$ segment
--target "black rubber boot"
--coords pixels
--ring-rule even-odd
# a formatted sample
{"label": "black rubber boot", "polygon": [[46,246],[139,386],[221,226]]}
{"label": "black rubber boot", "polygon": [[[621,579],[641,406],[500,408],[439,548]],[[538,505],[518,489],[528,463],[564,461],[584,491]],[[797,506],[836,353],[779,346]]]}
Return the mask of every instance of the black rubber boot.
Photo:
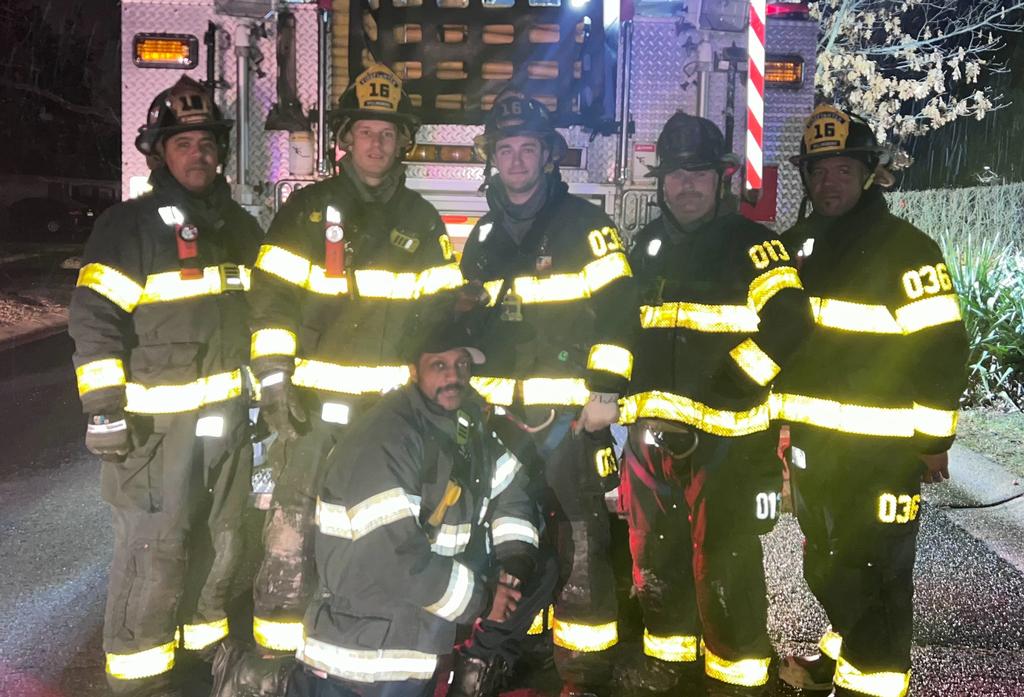
{"label": "black rubber boot", "polygon": [[782,659],[779,668],[779,679],[789,685],[799,689],[813,691],[828,691],[833,689],[833,678],[837,662],[821,653],[807,656],[789,656]]}
{"label": "black rubber boot", "polygon": [[447,697],[497,697],[501,688],[506,669],[505,661],[499,656],[492,657],[489,661],[478,658],[466,656],[456,650],[453,677],[447,693]]}
{"label": "black rubber boot", "polygon": [[668,662],[642,654],[632,660],[616,666],[613,682],[613,693],[618,697],[655,697],[659,695],[685,696],[699,694],[703,669],[697,662]]}
{"label": "black rubber boot", "polygon": [[266,652],[242,643],[226,640],[221,644],[213,662],[213,675],[214,679],[210,697],[284,697],[287,686],[287,678],[294,666],[295,660],[293,655]]}

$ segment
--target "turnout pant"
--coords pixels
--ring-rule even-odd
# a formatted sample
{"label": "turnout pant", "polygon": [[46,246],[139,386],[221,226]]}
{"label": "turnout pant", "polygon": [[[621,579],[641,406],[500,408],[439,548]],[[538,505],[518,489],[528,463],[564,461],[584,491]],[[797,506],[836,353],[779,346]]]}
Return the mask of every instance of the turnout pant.
{"label": "turnout pant", "polygon": [[913,570],[920,513],[920,479],[923,467],[910,441],[824,432],[810,427],[793,426],[789,459],[796,510],[806,541],[804,549],[804,574],[809,586],[826,611],[832,627],[820,641],[823,652],[838,662],[833,684],[852,692],[888,697],[905,696],[909,680],[913,616]]}
{"label": "turnout pant", "polygon": [[624,459],[620,495],[630,528],[630,545],[634,560],[633,583],[643,611],[645,625],[644,652],[650,657],[681,664],[697,660],[699,642],[704,644],[705,672],[712,679],[755,691],[768,681],[771,647],[767,631],[767,600],[760,535],[772,530],[781,504],[782,469],[773,449],[773,435],[767,432],[731,438],[696,431],[696,442],[683,443],[689,454],[666,450],[658,444],[663,437],[659,424],[645,420],[632,427]]}
{"label": "turnout pant", "polygon": [[[248,412],[243,400],[238,399],[192,412],[152,416],[128,415],[136,446],[123,461],[102,463],[102,494],[112,508],[114,543],[103,634],[108,682],[116,695],[140,695],[174,688],[175,649],[198,650],[211,646],[228,635],[227,605],[234,575],[243,552],[241,521],[250,486],[252,458]],[[195,435],[201,418],[200,432],[220,435]]]}

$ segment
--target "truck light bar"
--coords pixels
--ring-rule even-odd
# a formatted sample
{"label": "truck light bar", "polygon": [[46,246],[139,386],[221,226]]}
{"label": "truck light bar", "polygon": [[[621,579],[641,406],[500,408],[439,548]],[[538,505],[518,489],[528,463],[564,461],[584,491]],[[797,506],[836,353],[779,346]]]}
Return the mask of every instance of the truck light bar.
{"label": "truck light bar", "polygon": [[139,33],[133,39],[133,61],[136,66],[142,68],[157,68],[190,69],[195,67],[198,63],[198,38],[193,35],[150,33]]}
{"label": "truck light bar", "polygon": [[774,86],[798,87],[802,85],[804,73],[804,61],[802,57],[794,55],[769,55],[766,59],[765,82]]}

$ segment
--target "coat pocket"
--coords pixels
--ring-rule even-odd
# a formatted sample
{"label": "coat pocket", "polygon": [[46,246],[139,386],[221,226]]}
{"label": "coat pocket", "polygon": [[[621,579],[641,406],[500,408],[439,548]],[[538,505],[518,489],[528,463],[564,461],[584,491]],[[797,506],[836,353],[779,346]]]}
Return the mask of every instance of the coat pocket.
{"label": "coat pocket", "polygon": [[368,615],[353,615],[325,605],[321,609],[321,615],[317,620],[318,625],[326,619],[334,630],[331,634],[337,633],[341,640],[339,643],[344,646],[376,650],[384,648],[390,631],[391,619],[384,617]]}
{"label": "coat pocket", "polygon": [[202,343],[170,343],[166,344],[139,346],[132,350],[130,358],[130,380],[148,386],[164,384],[170,385],[190,383],[200,377],[200,367]]}
{"label": "coat pocket", "polygon": [[101,490],[104,499],[115,507],[152,513],[161,510],[163,505],[163,456],[161,445],[164,435],[160,433],[150,433],[143,442],[134,448],[122,462],[104,462],[101,471]]}

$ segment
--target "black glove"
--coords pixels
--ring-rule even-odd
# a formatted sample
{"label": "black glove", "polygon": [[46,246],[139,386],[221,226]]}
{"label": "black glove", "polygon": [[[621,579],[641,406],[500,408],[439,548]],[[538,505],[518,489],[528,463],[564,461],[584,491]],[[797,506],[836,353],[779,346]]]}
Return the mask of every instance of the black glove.
{"label": "black glove", "polygon": [[122,461],[131,450],[131,434],[128,423],[123,412],[107,415],[91,415],[88,420],[85,444],[89,451],[107,461],[115,462]]}
{"label": "black glove", "polygon": [[287,442],[298,438],[300,434],[300,429],[307,421],[307,414],[300,402],[294,388],[290,382],[290,377],[281,373],[277,373],[266,377],[261,384],[261,398],[260,402],[261,412],[268,425],[278,436],[282,441]]}

